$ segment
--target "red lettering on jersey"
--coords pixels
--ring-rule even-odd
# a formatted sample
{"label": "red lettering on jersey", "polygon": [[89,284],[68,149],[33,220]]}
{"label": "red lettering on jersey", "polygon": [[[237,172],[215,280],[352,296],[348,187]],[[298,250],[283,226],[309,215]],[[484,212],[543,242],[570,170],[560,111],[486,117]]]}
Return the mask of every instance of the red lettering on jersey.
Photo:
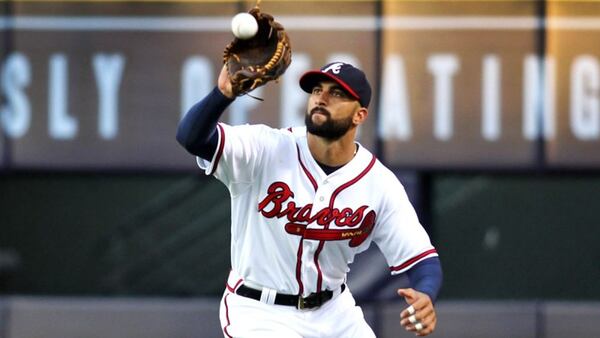
{"label": "red lettering on jersey", "polygon": [[[302,236],[307,239],[332,241],[337,240],[346,240],[350,239],[349,244],[351,247],[355,247],[363,243],[371,232],[375,224],[376,213],[372,210],[365,215],[364,213],[368,206],[362,206],[355,210],[347,207],[340,210],[336,208],[325,207],[314,214],[311,218],[312,204],[308,204],[304,206],[297,206],[295,202],[289,200],[295,196],[294,194],[286,183],[282,182],[274,182],[267,188],[267,195],[258,205],[258,210],[265,218],[281,218],[285,217],[289,221],[285,226],[286,231],[290,234]],[[337,227],[355,227],[360,224],[358,228],[345,230],[341,229],[328,229],[327,226],[333,222]],[[326,229],[307,229],[307,225],[315,222]]]}
{"label": "red lettering on jersey", "polygon": [[[284,201],[285,201],[291,197],[295,197],[293,193],[285,183],[281,182],[275,182],[271,184],[267,190],[268,194],[258,205],[258,209],[265,217],[270,218],[276,217],[280,212]],[[269,203],[273,203],[273,208],[269,211],[265,211],[265,209]],[[277,216],[279,218],[281,216]]]}

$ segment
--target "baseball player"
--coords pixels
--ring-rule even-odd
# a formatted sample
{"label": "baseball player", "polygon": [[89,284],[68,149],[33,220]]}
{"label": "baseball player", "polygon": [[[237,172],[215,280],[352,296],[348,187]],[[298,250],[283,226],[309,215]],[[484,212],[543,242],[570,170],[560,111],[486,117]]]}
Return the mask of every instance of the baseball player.
{"label": "baseball player", "polygon": [[300,87],[309,94],[304,126],[277,130],[264,125],[231,126],[217,121],[226,108],[235,98],[227,70],[223,68],[216,88],[188,112],[178,127],[177,140],[186,150],[197,156],[197,165],[226,185],[231,195],[231,271],[221,303],[220,318],[224,337],[375,337],[345,283],[347,273],[355,255],[366,250],[373,241],[385,256],[392,275],[407,273],[412,287],[398,290],[398,295],[404,298],[409,306],[400,313],[400,325],[419,336],[429,335],[436,328],[436,315],[433,304],[442,283],[442,272],[438,256],[397,178],[366,149],[355,141],[357,129],[367,119],[371,92],[370,84],[362,71],[347,63],[336,62],[306,73],[300,79]]}

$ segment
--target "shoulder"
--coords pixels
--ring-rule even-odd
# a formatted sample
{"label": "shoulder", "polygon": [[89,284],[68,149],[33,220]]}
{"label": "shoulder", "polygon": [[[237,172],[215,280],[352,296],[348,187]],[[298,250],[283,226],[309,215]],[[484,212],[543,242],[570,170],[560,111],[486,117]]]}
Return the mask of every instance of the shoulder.
{"label": "shoulder", "polygon": [[218,126],[222,127],[222,131],[224,134],[224,139],[229,140],[235,144],[252,145],[261,148],[265,150],[270,149],[274,151],[282,151],[287,148],[294,147],[296,143],[297,133],[281,128],[275,128],[262,124],[247,124],[231,126],[220,122]]}
{"label": "shoulder", "polygon": [[372,178],[374,181],[375,186],[380,187],[380,191],[386,196],[394,198],[405,193],[405,189],[403,185],[400,181],[395,173],[381,162],[379,159],[376,159],[372,171]]}
{"label": "shoulder", "polygon": [[386,181],[390,183],[394,182],[400,184],[400,182],[394,172],[382,163],[377,158],[377,160],[374,166],[379,178]]}
{"label": "shoulder", "polygon": [[377,169],[378,177],[383,183],[385,183],[388,188],[395,190],[400,188],[404,189],[402,184],[395,173],[380,162],[378,160],[376,164]]}
{"label": "shoulder", "polygon": [[306,127],[305,126],[301,126],[297,127],[290,127],[278,129],[284,133],[288,136],[290,136],[295,139],[301,138],[305,138],[306,136]]}
{"label": "shoulder", "polygon": [[271,127],[264,124],[252,124],[230,125],[223,123],[218,123],[224,129],[226,133],[229,132],[239,134],[248,134],[257,135],[261,137],[265,137],[282,138],[289,137],[293,133],[284,129],[280,129]]}
{"label": "shoulder", "polygon": [[400,184],[400,183],[395,174],[387,167],[371,152],[366,148],[360,144],[359,145],[360,147],[357,156],[359,156],[362,163],[371,167],[369,168],[370,174],[370,178],[376,182],[384,184]]}

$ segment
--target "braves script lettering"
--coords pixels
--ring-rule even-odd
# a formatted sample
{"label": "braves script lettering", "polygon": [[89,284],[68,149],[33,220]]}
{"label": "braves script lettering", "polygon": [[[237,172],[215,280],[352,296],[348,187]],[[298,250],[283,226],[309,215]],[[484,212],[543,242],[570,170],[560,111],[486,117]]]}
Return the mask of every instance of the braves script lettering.
{"label": "braves script lettering", "polygon": [[[324,240],[339,240],[350,239],[349,246],[354,247],[360,245],[369,235],[375,223],[375,212],[371,210],[365,216],[365,211],[369,206],[362,206],[355,210],[348,208],[344,208],[340,210],[331,206],[323,208],[317,212],[311,217],[312,209],[313,204],[309,204],[302,206],[297,206],[293,200],[294,194],[287,184],[283,182],[273,182],[267,190],[267,196],[258,204],[258,210],[265,218],[286,218],[288,221],[285,226],[286,231],[291,234],[302,236],[307,239]],[[316,223],[326,229],[308,229],[307,224]],[[328,229],[329,225],[333,223],[338,227],[352,228],[354,229]],[[359,228],[354,227],[360,224]]]}

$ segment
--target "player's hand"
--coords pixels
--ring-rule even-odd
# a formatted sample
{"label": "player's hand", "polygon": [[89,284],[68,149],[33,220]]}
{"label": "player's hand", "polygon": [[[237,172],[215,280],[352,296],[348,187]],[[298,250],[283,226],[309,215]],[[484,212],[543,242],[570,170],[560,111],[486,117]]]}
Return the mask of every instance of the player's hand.
{"label": "player's hand", "polygon": [[409,306],[400,313],[400,324],[408,331],[415,332],[417,336],[425,336],[430,334],[435,330],[437,319],[434,307],[430,297],[426,294],[410,288],[398,289],[398,295],[404,298]]}
{"label": "player's hand", "polygon": [[232,86],[229,75],[226,65],[224,65],[220,73],[218,80],[218,87],[222,94],[231,99],[235,98],[235,95],[233,93]]}

